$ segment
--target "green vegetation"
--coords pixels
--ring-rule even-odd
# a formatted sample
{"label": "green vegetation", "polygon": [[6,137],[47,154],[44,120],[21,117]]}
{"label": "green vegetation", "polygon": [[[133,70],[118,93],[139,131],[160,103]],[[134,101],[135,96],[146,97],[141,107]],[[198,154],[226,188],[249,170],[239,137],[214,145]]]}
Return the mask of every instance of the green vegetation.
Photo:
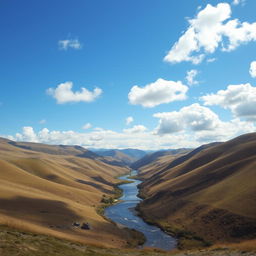
{"label": "green vegetation", "polygon": [[180,251],[172,252],[167,253],[157,249],[146,250],[124,249],[114,249],[104,248],[76,243],[62,239],[55,238],[50,236],[21,231],[4,226],[0,226],[0,255],[3,256],[70,256],[207,256],[236,255],[242,255],[246,256],[255,255],[253,251],[249,252],[246,250],[241,250],[226,248],[213,248],[209,249],[188,251],[184,252]]}
{"label": "green vegetation", "polygon": [[[48,236],[47,235],[35,234],[29,232],[25,232],[9,228],[5,226],[0,226],[0,256],[43,256],[47,255],[52,256],[108,256],[123,255],[120,249],[111,249],[95,247],[72,242]],[[127,251],[126,255],[148,255],[137,251]],[[138,235],[135,231],[134,236]]]}

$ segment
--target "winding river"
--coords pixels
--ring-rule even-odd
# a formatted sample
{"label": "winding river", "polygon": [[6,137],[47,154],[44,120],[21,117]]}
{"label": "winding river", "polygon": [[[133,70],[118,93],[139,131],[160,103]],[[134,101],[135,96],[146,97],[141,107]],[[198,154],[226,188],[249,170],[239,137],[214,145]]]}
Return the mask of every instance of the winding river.
{"label": "winding river", "polygon": [[[165,233],[159,228],[155,226],[148,224],[141,218],[136,215],[135,206],[142,200],[138,196],[138,190],[137,186],[141,183],[141,181],[133,179],[128,178],[130,175],[126,175],[118,178],[122,180],[133,181],[133,183],[123,184],[118,187],[123,190],[123,196],[120,198],[121,202],[105,209],[105,216],[115,222],[123,225],[129,228],[134,229],[144,234],[146,238],[146,241],[143,247],[153,247],[162,249],[167,251],[172,249],[176,247],[176,239],[170,236]],[[136,175],[138,173],[136,171],[132,171],[131,176],[132,175]]]}

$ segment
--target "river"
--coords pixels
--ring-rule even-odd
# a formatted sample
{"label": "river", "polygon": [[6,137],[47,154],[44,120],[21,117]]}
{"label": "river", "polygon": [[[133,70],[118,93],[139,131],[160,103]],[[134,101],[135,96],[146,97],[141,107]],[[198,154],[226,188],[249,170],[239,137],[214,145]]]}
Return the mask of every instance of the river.
{"label": "river", "polygon": [[[120,198],[121,202],[106,208],[105,212],[105,216],[115,222],[123,225],[129,228],[134,229],[144,234],[146,238],[146,241],[143,247],[153,247],[162,249],[167,251],[175,248],[177,243],[176,239],[170,236],[165,233],[159,228],[155,226],[147,224],[143,219],[136,215],[135,206],[142,200],[138,196],[138,190],[137,186],[142,182],[134,179],[128,179],[129,175],[118,178],[122,180],[133,181],[133,183],[123,184],[118,187],[123,190],[123,196]],[[138,173],[136,171],[132,171],[131,175],[132,175],[136,175]]]}

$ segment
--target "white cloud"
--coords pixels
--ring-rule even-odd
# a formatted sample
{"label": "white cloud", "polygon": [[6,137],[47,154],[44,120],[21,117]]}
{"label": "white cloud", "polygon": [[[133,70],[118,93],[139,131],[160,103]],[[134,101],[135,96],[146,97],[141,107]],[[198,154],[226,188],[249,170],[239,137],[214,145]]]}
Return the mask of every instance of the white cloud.
{"label": "white cloud", "polygon": [[[10,135],[6,136],[2,135],[0,136],[14,140],[23,141],[30,141],[58,145],[78,145],[93,148],[136,148],[144,150],[156,150],[170,148],[196,147],[201,145],[202,143],[206,143],[214,141],[224,141],[247,132],[252,132],[256,130],[256,128],[253,124],[235,119],[229,122],[219,122],[218,117],[217,118],[212,117],[212,121],[208,123],[213,123],[217,121],[218,125],[213,129],[203,130],[199,127],[204,123],[196,119],[194,124],[190,121],[186,122],[191,126],[189,129],[174,133],[164,133],[164,136],[157,136],[155,132],[146,130],[143,127],[140,132],[136,133],[128,132],[117,132],[110,130],[105,130],[101,128],[95,129],[89,132],[85,132],[81,133],[73,131],[51,131],[45,128],[37,132],[36,133],[32,127],[24,127],[22,133],[18,133],[14,136]],[[205,126],[210,128],[211,125],[204,124]],[[204,115],[202,115],[204,120]]]}
{"label": "white cloud", "polygon": [[27,126],[22,128],[22,134],[18,133],[14,136],[18,139],[16,140],[20,140],[30,142],[39,142],[39,141],[38,137],[34,131],[35,130],[31,127]]}
{"label": "white cloud", "polygon": [[204,101],[204,105],[208,105],[209,106],[214,105],[218,105],[226,109],[231,110],[235,117],[242,117],[252,121],[256,121],[256,87],[254,87],[248,83],[247,84],[233,85],[229,85],[226,90],[220,90],[215,94],[209,94],[200,98],[200,99]]}
{"label": "white cloud", "polygon": [[244,4],[246,0],[233,0],[232,4],[235,5]]}
{"label": "white cloud", "polygon": [[208,63],[211,63],[216,61],[218,59],[214,58],[210,58],[206,60]]}
{"label": "white cloud", "polygon": [[71,102],[92,102],[102,94],[102,90],[99,88],[95,88],[92,92],[88,90],[85,88],[81,88],[81,91],[72,92],[73,83],[71,82],[66,82],[58,85],[57,88],[48,88],[47,93],[56,99],[58,104],[61,104]]}
{"label": "white cloud", "polygon": [[68,50],[68,48],[69,48],[73,49],[78,50],[82,49],[82,45],[79,41],[78,39],[68,39],[64,40],[60,40],[58,41],[59,49],[62,50]]}
{"label": "white cloud", "polygon": [[91,128],[93,126],[89,123],[86,123],[82,128],[86,130]]}
{"label": "white cloud", "polygon": [[250,72],[251,77],[256,78],[256,61],[252,61],[254,62],[251,62],[250,67],[249,74]]}
{"label": "white cloud", "polygon": [[219,117],[213,112],[209,108],[202,106],[197,103],[182,108],[178,111],[158,113],[154,114],[154,117],[159,118],[159,124],[156,133],[160,135],[178,132],[186,130],[198,131],[205,130],[212,130],[216,128],[220,123]]}
{"label": "white cloud", "polygon": [[144,132],[148,129],[144,126],[142,125],[136,125],[131,128],[122,130],[126,133],[139,133]]}
{"label": "white cloud", "polygon": [[198,142],[205,143],[215,141],[226,141],[239,135],[256,131],[256,127],[250,122],[245,121],[241,121],[241,120],[237,118],[227,122],[221,122],[219,126],[217,126],[215,130],[201,131],[197,132],[195,138]]}
{"label": "white cloud", "polygon": [[164,59],[166,62],[177,63],[184,61],[190,61],[195,64],[200,63],[204,58],[206,54],[214,53],[216,49],[220,46],[222,51],[230,51],[235,49],[241,44],[256,40],[256,22],[251,24],[246,22],[241,23],[238,19],[229,20],[231,16],[231,6],[227,3],[220,3],[215,7],[209,4],[203,9],[199,11],[197,15],[194,19],[190,19],[189,22],[190,26],[173,46]]}
{"label": "white cloud", "polygon": [[130,125],[134,120],[135,119],[131,116],[130,116],[126,118],[126,125]]}
{"label": "white cloud", "polygon": [[188,86],[184,85],[179,81],[175,82],[174,81],[170,81],[159,78],[153,83],[149,84],[144,87],[140,87],[136,85],[132,87],[130,91],[128,96],[129,100],[130,103],[134,105],[141,105],[144,107],[154,107],[161,104],[165,103],[169,103],[175,101],[182,100],[186,99],[186,93],[188,90]]}
{"label": "white cloud", "polygon": [[158,127],[156,129],[155,133],[167,139],[169,135],[170,136],[179,134],[180,135],[186,135],[187,138],[189,135],[191,140],[200,144],[218,141],[225,141],[245,133],[254,132],[256,131],[256,127],[253,123],[246,121],[242,121],[237,118],[232,120],[228,122],[224,122],[219,119],[218,115],[208,108],[201,106],[197,103],[186,107],[184,107],[178,111],[162,113],[158,113],[153,116],[160,119]]}
{"label": "white cloud", "polygon": [[198,70],[193,69],[189,71],[187,71],[186,79],[189,86],[190,85],[195,85],[199,83],[196,79],[195,81],[195,78],[198,74],[199,73]]}

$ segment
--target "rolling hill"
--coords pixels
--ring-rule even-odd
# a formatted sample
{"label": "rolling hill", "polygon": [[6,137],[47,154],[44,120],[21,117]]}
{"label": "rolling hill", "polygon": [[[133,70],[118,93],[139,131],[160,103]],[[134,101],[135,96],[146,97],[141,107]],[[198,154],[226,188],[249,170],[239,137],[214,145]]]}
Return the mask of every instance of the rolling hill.
{"label": "rolling hill", "polygon": [[114,159],[113,157],[109,156],[106,155],[105,157],[84,148],[80,146],[58,145],[51,145],[51,146],[44,144],[40,143],[22,142],[18,142],[10,141],[9,144],[10,144],[17,147],[34,151],[44,153],[56,155],[67,155],[79,157],[84,158],[88,158],[101,161],[111,165],[124,166],[128,165],[127,164],[117,158]]}
{"label": "rolling hill", "polygon": [[[159,225],[166,230],[181,237],[188,235],[192,237],[213,243],[218,242],[238,242],[244,240],[256,238],[256,133],[251,133],[236,138],[225,143],[209,144],[196,149],[188,154],[174,160],[166,160],[156,171],[153,163],[152,168],[140,173],[141,177],[147,178],[141,185],[141,195],[146,199],[140,204],[139,209],[144,218]],[[154,175],[147,174],[153,171]]]}
{"label": "rolling hill", "polygon": [[[114,191],[114,186],[118,181],[113,177],[129,172],[127,168],[107,164],[99,160],[97,155],[80,147],[74,146],[55,146],[33,143],[19,143],[0,138],[0,224],[4,224],[12,227],[55,236],[84,243],[93,244],[110,247],[121,247],[126,245],[130,235],[126,230],[120,229],[115,225],[107,221],[96,212],[100,204],[103,194],[113,197]],[[90,230],[84,230],[73,226],[73,222],[88,222],[90,226]]]}
{"label": "rolling hill", "polygon": [[111,150],[95,150],[94,152],[99,155],[105,157],[103,158],[110,157],[115,160],[120,162],[124,164],[122,165],[130,165],[139,159],[145,156],[146,154],[146,152],[141,150],[135,149],[115,149]]}
{"label": "rolling hill", "polygon": [[146,155],[130,165],[130,167],[137,170],[138,169],[142,167],[143,167],[143,170],[147,165],[151,165],[152,163],[161,162],[162,162],[161,160],[167,156],[170,156],[169,160],[172,159],[179,157],[188,153],[192,150],[183,148],[181,149],[177,149],[163,150],[151,153]]}

